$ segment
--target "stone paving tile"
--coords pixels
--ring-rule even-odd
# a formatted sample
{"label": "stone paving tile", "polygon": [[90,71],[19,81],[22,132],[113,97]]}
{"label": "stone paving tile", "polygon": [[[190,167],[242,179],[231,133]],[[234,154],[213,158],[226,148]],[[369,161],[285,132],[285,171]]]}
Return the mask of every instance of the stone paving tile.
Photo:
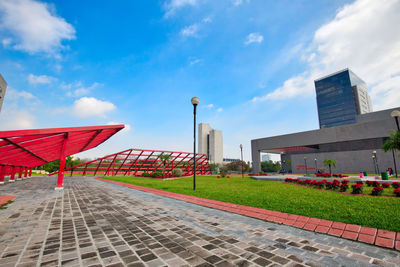
{"label": "stone paving tile", "polygon": [[[0,267],[7,266],[267,266],[368,266],[372,265],[389,266],[400,266],[400,254],[397,250],[383,248],[294,228],[289,226],[267,222],[223,211],[208,208],[189,203],[107,183],[91,178],[66,178],[63,192],[54,190],[56,178],[46,177],[37,177],[30,179],[0,186],[0,194],[17,196],[16,200],[6,210],[0,210]],[[362,229],[349,225],[334,224],[335,230],[358,233],[362,235],[373,236],[374,229]],[[310,224],[322,223],[301,217],[288,217],[287,218]],[[392,232],[378,232],[378,238],[394,237]],[[274,212],[270,216],[280,216],[280,213]],[[327,220],[326,224],[333,224]]]}

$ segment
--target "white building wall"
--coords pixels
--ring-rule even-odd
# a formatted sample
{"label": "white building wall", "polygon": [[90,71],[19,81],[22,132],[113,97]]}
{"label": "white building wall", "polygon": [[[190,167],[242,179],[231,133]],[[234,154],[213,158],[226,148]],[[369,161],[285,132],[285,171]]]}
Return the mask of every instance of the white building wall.
{"label": "white building wall", "polygon": [[0,75],[0,113],[1,111],[1,110],[4,99],[7,86],[7,84],[1,74]]}
{"label": "white building wall", "polygon": [[223,142],[222,131],[216,130],[212,130],[210,133],[210,162],[221,164],[223,163]]}
{"label": "white building wall", "polygon": [[198,126],[198,153],[202,153],[207,155],[207,137],[209,134],[211,130],[211,128],[209,124],[205,123],[200,123]]}

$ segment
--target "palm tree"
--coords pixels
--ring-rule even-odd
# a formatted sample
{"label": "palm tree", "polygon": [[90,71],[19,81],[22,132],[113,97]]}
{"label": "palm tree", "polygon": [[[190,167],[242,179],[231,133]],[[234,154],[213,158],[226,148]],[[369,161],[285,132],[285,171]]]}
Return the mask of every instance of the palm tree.
{"label": "palm tree", "polygon": [[396,177],[398,176],[397,171],[396,161],[395,156],[395,152],[400,150],[400,131],[396,131],[391,133],[389,139],[386,140],[382,147],[382,148],[385,152],[392,151],[393,158],[396,175]]}
{"label": "palm tree", "polygon": [[329,171],[331,175],[332,174],[331,167],[334,166],[332,167],[336,168],[337,161],[332,159],[325,159],[323,162],[324,166],[325,166],[329,167]]}
{"label": "palm tree", "polygon": [[165,174],[165,167],[170,161],[171,157],[172,156],[167,154],[161,153],[163,154],[160,154],[158,158],[161,162],[163,165],[163,174]]}

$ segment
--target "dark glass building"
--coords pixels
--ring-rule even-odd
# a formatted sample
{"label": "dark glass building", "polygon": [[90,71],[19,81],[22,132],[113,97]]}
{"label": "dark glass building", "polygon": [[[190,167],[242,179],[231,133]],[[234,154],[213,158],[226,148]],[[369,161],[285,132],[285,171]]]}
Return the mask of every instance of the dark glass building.
{"label": "dark glass building", "polygon": [[330,127],[356,123],[356,115],[372,112],[372,107],[370,98],[367,91],[365,82],[356,75],[350,69],[346,69],[316,80],[315,81],[316,94],[320,128]]}

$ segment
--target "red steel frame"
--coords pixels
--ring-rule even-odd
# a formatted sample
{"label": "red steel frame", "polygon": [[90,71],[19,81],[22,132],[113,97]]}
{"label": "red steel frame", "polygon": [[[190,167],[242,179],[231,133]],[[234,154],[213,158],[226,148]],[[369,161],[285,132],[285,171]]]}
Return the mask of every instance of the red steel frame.
{"label": "red steel frame", "polygon": [[[114,176],[118,175],[123,176],[133,176],[140,175],[145,172],[164,172],[164,174],[171,174],[173,169],[178,168],[182,169],[184,176],[193,175],[194,154],[189,152],[183,152],[156,150],[135,149],[129,149],[109,155],[65,169],[65,171],[70,171],[72,176],[73,172],[84,176],[88,175],[99,176]],[[196,174],[206,175],[211,173],[211,171],[205,154],[198,153],[196,156]],[[162,162],[159,158],[163,153],[171,156],[169,161],[164,167]],[[48,175],[53,175],[59,172],[55,172]]]}
{"label": "red steel frame", "polygon": [[33,129],[29,130],[0,131],[0,183],[4,183],[5,176],[10,175],[10,182],[15,181],[15,176],[18,172],[17,180],[21,180],[22,176],[27,177],[32,175],[32,168],[60,159],[60,168],[58,173],[57,188],[62,188],[63,184],[63,177],[66,157],[95,147],[99,145],[116,133],[124,128],[124,125],[106,125],[104,126],[72,127],[64,128]]}

